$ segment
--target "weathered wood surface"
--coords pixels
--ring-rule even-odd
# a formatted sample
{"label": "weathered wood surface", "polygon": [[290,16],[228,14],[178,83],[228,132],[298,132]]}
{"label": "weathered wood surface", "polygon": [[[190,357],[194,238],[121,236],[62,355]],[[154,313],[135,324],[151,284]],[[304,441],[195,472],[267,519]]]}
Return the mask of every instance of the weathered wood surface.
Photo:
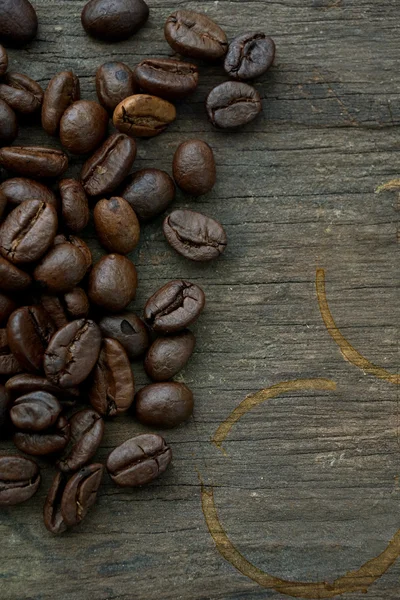
{"label": "weathered wood surface", "polygon": [[[202,103],[207,92],[225,77],[220,67],[202,68],[201,86],[191,101],[180,104],[178,121],[161,138],[139,142],[139,157],[134,167],[157,166],[170,171],[174,148],[186,138],[199,136],[214,146],[218,167],[218,182],[212,194],[195,201],[180,195],[175,205],[194,207],[223,221],[229,237],[229,249],[218,262],[200,267],[180,258],[165,244],[159,220],[144,229],[140,249],[131,256],[139,270],[140,288],[135,307],[140,312],[147,297],[169,278],[184,277],[203,285],[208,298],[207,309],[195,328],[199,340],[196,355],[180,377],[196,392],[196,415],[190,423],[166,434],[174,452],[174,464],[164,477],[142,491],[120,491],[105,477],[98,504],[82,526],[57,539],[45,532],[40,512],[53,470],[45,466],[43,486],[31,502],[0,514],[0,597],[4,600],[200,600],[285,599],[285,594],[264,588],[236,570],[217,551],[202,514],[199,474],[208,488],[213,485],[219,517],[232,542],[247,559],[269,574],[288,580],[331,582],[382,553],[400,526],[399,447],[399,386],[366,373],[344,359],[322,322],[315,291],[316,268],[325,268],[329,306],[340,330],[362,355],[392,373],[399,372],[399,266],[397,197],[392,193],[375,194],[375,188],[399,175],[400,73],[399,0],[312,0],[185,2],[150,0],[151,20],[137,36],[122,44],[106,45],[89,39],[81,28],[79,14],[85,2],[74,0],[34,0],[41,24],[38,39],[26,50],[10,52],[12,68],[35,76],[44,86],[55,72],[70,67],[81,77],[83,97],[95,99],[94,74],[99,64],[113,58],[133,65],[143,57],[172,55],[163,37],[163,20],[176,8],[186,6],[206,12],[223,26],[230,37],[244,30],[264,30],[275,38],[279,54],[272,72],[256,85],[264,99],[264,116],[238,133],[215,132],[206,120]],[[336,381],[336,391],[287,393],[255,408],[236,424],[224,443],[226,457],[210,441],[219,425],[247,395],[282,381],[322,377]],[[400,561],[368,588],[370,600],[399,599]],[[110,449],[142,429],[126,417],[110,423],[98,458],[104,460]],[[50,142],[37,126],[21,132],[22,143]],[[146,381],[141,367],[134,367],[139,386]],[[366,595],[357,592],[347,596],[359,600]],[[96,241],[92,241],[96,257],[101,253]],[[74,161],[72,172],[78,173],[79,161]]]}

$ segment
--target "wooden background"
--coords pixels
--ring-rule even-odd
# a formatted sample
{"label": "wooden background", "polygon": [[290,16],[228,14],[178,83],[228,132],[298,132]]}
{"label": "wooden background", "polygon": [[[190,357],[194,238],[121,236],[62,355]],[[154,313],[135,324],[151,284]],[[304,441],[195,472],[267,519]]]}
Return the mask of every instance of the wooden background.
{"label": "wooden background", "polygon": [[[264,115],[244,129],[233,133],[215,131],[206,119],[203,102],[208,90],[226,79],[220,66],[201,68],[201,85],[192,99],[178,106],[178,121],[160,138],[140,142],[135,168],[157,166],[170,172],[173,153],[180,141],[197,136],[211,144],[217,157],[218,183],[210,195],[196,200],[178,194],[176,206],[187,206],[218,218],[226,228],[230,246],[219,261],[206,265],[192,264],[174,253],[162,238],[161,218],[143,229],[141,244],[132,257],[139,270],[140,289],[133,307],[140,312],[148,296],[169,279],[186,278],[203,286],[208,307],[194,329],[199,340],[194,358],[179,378],[194,390],[196,402],[194,419],[165,435],[175,452],[173,465],[164,477],[143,490],[119,490],[106,477],[97,504],[83,524],[62,537],[52,537],[42,525],[41,510],[53,470],[44,466],[44,481],[34,500],[0,514],[0,597],[4,600],[248,600],[288,598],[284,594],[263,588],[233,568],[217,551],[202,514],[199,472],[207,486],[213,484],[219,516],[231,540],[247,559],[270,574],[293,580],[330,582],[381,553],[400,526],[399,447],[399,387],[362,372],[343,358],[321,320],[315,290],[316,267],[326,269],[328,300],[338,327],[358,351],[393,374],[399,371],[399,262],[397,196],[393,193],[375,194],[376,187],[399,176],[400,73],[399,0],[270,0],[174,2],[170,0],[149,0],[151,19],[138,35],[121,44],[106,45],[87,38],[80,24],[81,0],[33,0],[40,22],[37,40],[24,50],[10,51],[11,68],[34,76],[44,87],[57,71],[71,68],[80,76],[83,98],[95,99],[94,74],[99,65],[114,58],[133,66],[143,57],[173,55],[163,36],[163,23],[171,12],[183,6],[206,12],[224,28],[230,38],[246,30],[263,30],[276,40],[277,56],[274,68],[256,85],[263,98]],[[246,414],[227,437],[225,458],[210,441],[220,423],[250,393],[289,379],[325,377],[337,382],[336,392],[300,392],[276,398]],[[144,429],[128,417],[110,422],[98,458],[104,461],[112,448]],[[400,561],[368,589],[369,600],[393,600],[399,597]],[[53,143],[36,125],[21,131],[20,143]],[[134,367],[138,387],[147,381],[140,365]],[[78,174],[80,162],[73,159],[71,173]],[[360,600],[366,596],[359,592],[345,597]],[[102,253],[93,239],[96,259]]]}

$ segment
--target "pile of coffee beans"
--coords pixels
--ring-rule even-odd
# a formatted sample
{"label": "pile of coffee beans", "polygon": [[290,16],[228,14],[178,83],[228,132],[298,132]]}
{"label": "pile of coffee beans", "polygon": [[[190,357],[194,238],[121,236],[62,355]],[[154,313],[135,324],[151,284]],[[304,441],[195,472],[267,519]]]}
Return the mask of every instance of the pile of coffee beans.
{"label": "pile of coffee beans", "polygon": [[[172,164],[173,177],[154,167],[131,172],[138,152],[135,138],[159,136],[177,117],[175,103],[195,92],[200,78],[198,65],[170,58],[146,58],[133,69],[117,61],[100,66],[95,77],[98,102],[81,99],[79,78],[71,71],[56,73],[45,90],[29,76],[8,70],[7,51],[0,45],[0,165],[7,174],[0,185],[0,437],[11,437],[17,449],[28,456],[50,458],[57,470],[44,505],[44,524],[55,535],[79,524],[95,501],[105,467],[92,461],[102,441],[106,421],[127,413],[150,428],[173,428],[190,418],[194,405],[193,392],[184,384],[171,380],[185,367],[195,348],[195,335],[187,328],[197,320],[205,305],[205,294],[198,285],[179,279],[166,283],[146,302],[143,318],[128,309],[136,294],[138,280],[135,266],[127,256],[137,247],[143,225],[166,211],[175,198],[176,186],[194,198],[211,192],[217,176],[213,149],[200,139],[185,140],[177,147]],[[190,10],[178,10],[167,18],[164,35],[171,48],[182,57],[211,62],[224,60],[224,69],[231,79],[210,91],[205,106],[212,125],[224,129],[245,125],[260,113],[262,106],[258,92],[245,82],[266,73],[274,59],[275,43],[263,33],[243,33],[229,44],[225,32],[207,16]],[[149,432],[130,439],[111,452],[105,466],[116,486],[131,487],[147,484],[166,470],[172,459],[172,451],[162,436]],[[173,210],[163,221],[164,236],[173,249],[191,261],[212,261],[225,251],[228,239],[222,225],[213,218],[191,210]],[[119,41],[133,35],[147,20],[150,12],[144,0],[89,0],[82,12],[82,25],[90,35],[105,41]],[[30,499],[40,486],[40,467],[32,458],[9,455],[0,457],[0,506],[10,506]],[[4,0],[0,5],[0,40],[7,45],[20,46],[34,39],[38,25],[35,12],[28,0]],[[64,150],[49,147],[13,146],[22,117],[39,115],[45,133],[58,137]],[[96,235],[106,254],[93,265],[91,250],[79,236],[88,224],[92,213]],[[144,358],[145,371],[153,383],[136,392],[131,362]],[[79,179],[65,177],[70,155],[85,156]],[[116,130],[109,134],[110,118]]]}

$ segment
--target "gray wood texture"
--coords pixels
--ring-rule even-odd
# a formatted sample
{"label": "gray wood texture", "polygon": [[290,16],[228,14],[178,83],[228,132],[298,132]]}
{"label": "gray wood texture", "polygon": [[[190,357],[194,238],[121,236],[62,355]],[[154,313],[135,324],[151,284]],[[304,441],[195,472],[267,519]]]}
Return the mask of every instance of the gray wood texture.
{"label": "gray wood texture", "polygon": [[[179,193],[175,205],[191,207],[219,219],[226,228],[230,244],[224,257],[208,265],[194,265],[176,255],[163,240],[160,219],[144,228],[139,249],[131,255],[138,268],[140,285],[134,308],[140,312],[147,297],[167,280],[183,277],[200,284],[207,294],[207,309],[194,328],[198,338],[196,354],[179,378],[193,389],[196,399],[195,416],[189,423],[165,434],[174,451],[173,467],[145,490],[120,491],[105,476],[97,504],[82,525],[58,539],[46,532],[41,519],[42,505],[54,470],[44,463],[42,486],[33,501],[0,513],[0,597],[4,600],[285,600],[285,593],[263,587],[233,567],[217,550],[202,513],[200,480],[213,491],[220,521],[231,541],[245,558],[266,573],[291,581],[328,582],[335,592],[334,581],[382,553],[400,527],[399,442],[399,381],[383,380],[345,360],[323,323],[316,296],[316,268],[325,269],[328,304],[338,327],[357,352],[394,375],[399,371],[399,265],[397,193],[374,193],[377,187],[399,176],[400,73],[399,0],[271,0],[174,2],[166,0],[149,0],[151,19],[134,38],[120,44],[106,45],[86,37],[79,21],[83,0],[34,0],[40,24],[37,40],[24,50],[10,51],[11,68],[31,75],[44,86],[55,72],[71,67],[80,77],[83,98],[95,99],[94,74],[99,65],[114,58],[133,66],[143,57],[173,55],[163,36],[163,22],[172,11],[183,6],[206,12],[225,29],[229,37],[247,30],[263,30],[277,41],[277,59],[272,71],[255,84],[263,98],[263,116],[239,132],[216,132],[207,121],[203,104],[207,91],[226,78],[220,66],[201,67],[201,85],[192,99],[178,106],[178,120],[163,136],[140,142],[135,169],[150,165],[171,171],[172,156],[179,142],[197,136],[212,144],[216,157],[219,181],[210,195],[194,200]],[[292,391],[254,407],[231,430],[224,443],[226,457],[211,441],[218,427],[247,395],[282,381],[325,377],[336,382],[336,391]],[[378,580],[367,589],[369,600],[398,600],[400,560],[381,576],[379,564],[371,567]],[[98,458],[104,460],[112,448],[144,429],[127,416],[109,423]],[[53,144],[37,125],[21,130],[20,142]],[[134,366],[138,387],[147,381],[141,366]],[[103,253],[91,233],[87,234],[96,258]],[[342,597],[360,600],[366,596],[358,591]],[[78,174],[80,161],[73,159],[70,173]],[[326,597],[316,587],[315,598]]]}

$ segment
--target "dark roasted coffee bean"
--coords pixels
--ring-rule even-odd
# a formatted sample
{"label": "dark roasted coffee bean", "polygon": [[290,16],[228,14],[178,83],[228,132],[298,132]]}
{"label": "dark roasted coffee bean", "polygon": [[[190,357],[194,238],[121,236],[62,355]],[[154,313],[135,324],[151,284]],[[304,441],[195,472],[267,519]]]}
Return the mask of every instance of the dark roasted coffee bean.
{"label": "dark roasted coffee bean", "polygon": [[182,143],[178,148],[175,153],[173,161],[173,172],[174,178],[179,187],[185,192],[194,196],[198,196],[209,193],[214,186],[216,181],[216,168],[214,156],[212,148],[205,142],[201,140],[193,139]]}
{"label": "dark roasted coffee bean", "polygon": [[4,100],[12,109],[19,113],[26,114],[30,114],[38,110],[41,106],[44,94],[43,90],[39,84],[26,75],[10,71],[5,76],[0,84],[0,99]]}
{"label": "dark roasted coffee bean", "polygon": [[117,340],[109,338],[104,338],[98,362],[92,374],[92,383],[89,392],[89,400],[94,409],[98,411],[102,416],[109,417],[114,417],[127,411],[130,407],[133,401],[135,388],[134,379],[128,356],[122,345]]}
{"label": "dark roasted coffee bean", "polygon": [[4,193],[9,203],[14,205],[18,205],[28,200],[39,200],[44,203],[49,204],[57,208],[58,203],[55,195],[49,188],[42,184],[33,180],[26,178],[9,178],[0,185],[0,192]]}
{"label": "dark roasted coffee bean", "polygon": [[85,228],[89,221],[89,207],[87,198],[83,187],[80,182],[74,179],[63,179],[59,184],[61,199],[62,215],[65,226],[74,232],[78,232]]}
{"label": "dark roasted coffee bean", "polygon": [[22,456],[0,456],[0,506],[9,506],[21,503],[31,498],[36,492],[40,484],[40,473],[38,465],[33,461]]}
{"label": "dark roasted coffee bean", "polygon": [[60,137],[62,145],[72,153],[78,155],[91,153],[96,150],[103,140],[106,135],[109,117],[105,109],[97,102],[83,100],[72,103],[64,112],[60,122]]}
{"label": "dark roasted coffee bean", "polygon": [[82,12],[81,17],[82,24],[87,33],[96,38],[107,41],[119,41],[127,39],[135,33],[144,25],[148,18],[149,14],[149,9],[144,0],[90,0],[85,6]]}
{"label": "dark roasted coffee bean", "polygon": [[176,109],[171,103],[158,97],[145,94],[139,94],[128,97],[124,100],[116,107],[113,117],[113,123],[117,130],[133,137],[153,137],[158,135],[164,131],[170,123],[176,119]]}
{"label": "dark roasted coffee bean", "polygon": [[96,231],[100,243],[110,252],[121,254],[128,254],[136,247],[139,242],[140,234],[140,224],[134,211],[124,198],[113,197],[109,200],[103,199],[96,204],[93,214]]}
{"label": "dark roasted coffee bean", "polygon": [[136,394],[134,407],[136,418],[143,424],[154,427],[168,428],[172,428],[177,426],[188,419],[192,415],[194,406],[193,394],[183,383],[167,382],[151,384],[143,388]]}
{"label": "dark roasted coffee bean", "polygon": [[143,221],[149,220],[164,212],[174,199],[176,190],[175,185],[171,177],[164,171],[157,169],[150,168],[140,170],[131,176],[127,185],[122,193],[122,197],[129,202],[139,219]]}
{"label": "dark roasted coffee bean", "polygon": [[18,268],[7,260],[0,256],[0,290],[8,292],[18,292],[24,290],[31,285],[32,281],[31,276]]}
{"label": "dark roasted coffee bean", "polygon": [[128,440],[113,450],[107,460],[107,469],[113,482],[122,487],[134,487],[144,485],[149,483],[160,475],[165,472],[172,459],[172,451],[161,436],[154,434],[144,434]]}
{"label": "dark roasted coffee bean", "polygon": [[0,384],[0,438],[2,432],[8,424],[8,415],[10,400],[10,398],[6,389],[3,385]]}
{"label": "dark roasted coffee bean", "polygon": [[60,416],[52,428],[39,432],[17,432],[13,437],[13,441],[17,449],[27,454],[37,456],[41,456],[58,453],[64,450],[70,438],[70,429],[68,421],[64,416]]}
{"label": "dark roasted coffee bean", "polygon": [[35,373],[42,370],[44,353],[52,336],[56,331],[54,325],[46,311],[41,306],[26,306],[20,308],[13,312],[9,318],[7,325],[7,333],[9,345],[14,355],[18,361],[26,371]]}
{"label": "dark roasted coffee bean", "polygon": [[205,307],[205,296],[203,290],[196,285],[186,281],[180,280],[176,280],[168,283],[158,290],[147,302],[145,306],[144,313],[146,322],[152,327],[154,331],[165,333],[173,333],[184,329],[196,320]]}
{"label": "dark roasted coffee bean", "polygon": [[108,62],[99,67],[96,74],[96,88],[99,101],[102,106],[107,110],[112,113],[120,102],[126,98],[139,92],[139,87],[136,82],[132,71],[128,66],[120,62]]}
{"label": "dark roasted coffee bean", "polygon": [[63,407],[72,406],[76,403],[76,399],[79,398],[79,388],[73,388],[63,389],[53,384],[45,378],[37,375],[29,374],[20,374],[14,376],[6,382],[6,389],[11,399],[19,398],[20,396],[37,392],[46,392],[54,396],[56,396],[63,406]]}
{"label": "dark roasted coffee bean", "polygon": [[117,312],[123,310],[135,298],[137,286],[137,272],[133,263],[124,256],[116,254],[111,254],[103,257],[93,268],[90,275],[88,290],[88,295],[91,302],[111,312]]}
{"label": "dark roasted coffee bean", "polygon": [[12,353],[8,343],[7,333],[6,329],[0,329],[0,376],[11,376],[21,372],[22,368],[16,358]]}
{"label": "dark roasted coffee bean", "polygon": [[65,476],[61,473],[57,473],[54,477],[52,484],[47,494],[44,506],[43,514],[45,527],[53,534],[60,534],[67,530],[67,527],[61,514],[61,499],[67,482]]}
{"label": "dark roasted coffee bean", "polygon": [[93,458],[102,440],[104,433],[104,422],[98,413],[90,409],[84,409],[74,414],[70,420],[71,436],[69,444],[63,457],[58,461],[57,466],[62,472],[70,472],[79,470]]}
{"label": "dark roasted coffee bean", "polygon": [[50,135],[57,135],[61,119],[66,109],[72,104],[80,99],[80,83],[78,77],[71,71],[64,71],[55,75],[50,81],[44,95],[42,110],[42,128]]}
{"label": "dark roasted coffee bean", "polygon": [[101,343],[101,332],[97,325],[91,320],[80,319],[72,322],[59,330],[52,338],[45,354],[44,363],[44,368],[46,376],[52,383],[64,388],[76,386],[83,382],[88,376],[97,362],[100,351]]}
{"label": "dark roasted coffee bean", "polygon": [[68,167],[68,159],[64,152],[55,149],[40,147],[4,147],[0,149],[0,163],[6,170],[14,172],[26,177],[41,178],[55,178],[60,176]]}
{"label": "dark roasted coffee bean", "polygon": [[166,337],[159,338],[152,344],[147,353],[144,365],[146,371],[150,378],[157,382],[166,381],[170,379],[180,371],[186,364],[190,358],[194,350],[196,341],[195,336],[189,330],[184,332]]}
{"label": "dark roasted coffee bean", "polygon": [[0,146],[8,145],[12,143],[16,138],[18,134],[18,124],[16,115],[12,108],[3,100],[0,99]]}
{"label": "dark roasted coffee bean", "polygon": [[230,43],[225,60],[224,67],[227,74],[232,77],[239,80],[246,80],[253,79],[260,76],[270,68],[274,60],[275,54],[275,45],[274,41],[263,33],[257,32],[250,32],[238,36]]}
{"label": "dark roasted coffee bean", "polygon": [[146,326],[138,316],[131,312],[125,312],[119,315],[110,315],[102,318],[99,325],[104,337],[106,337],[118,340],[124,348],[128,356],[131,360],[135,360],[143,355],[149,346],[149,334]]}
{"label": "dark roasted coffee bean", "polygon": [[213,61],[223,58],[227,52],[228,46],[228,41],[225,33],[217,24],[204,14],[189,10],[178,10],[168,17],[165,26],[164,32],[167,41],[174,51],[182,55],[204,60]]}
{"label": "dark roasted coffee bean", "polygon": [[0,46],[0,76],[2,76],[6,73],[8,66],[8,55],[6,50],[1,44]]}
{"label": "dark roasted coffee bean", "polygon": [[163,227],[164,235],[169,243],[178,253],[187,258],[194,261],[207,261],[212,260],[220,256],[226,250],[227,240],[225,230],[219,222],[209,217],[193,211],[185,210],[176,210],[164,219]]}
{"label": "dark roasted coffee bean", "polygon": [[136,144],[133,139],[123,134],[115,134],[110,136],[92,157],[84,164],[81,174],[81,179],[86,192],[91,196],[105,195],[111,193],[119,186],[130,171],[136,156]]}
{"label": "dark roasted coffee bean", "polygon": [[199,78],[198,69],[196,65],[171,59],[150,58],[144,60],[137,65],[134,72],[136,80],[141,88],[148,93],[157,96],[171,100],[177,100],[182,99],[193,93],[197,89]]}
{"label": "dark roasted coffee bean", "polygon": [[46,392],[38,391],[23,396],[14,401],[10,411],[11,420],[16,428],[26,431],[41,431],[49,428],[53,426],[57,420],[61,412],[62,408],[56,397]]}
{"label": "dark roasted coffee bean", "polygon": [[245,83],[229,81],[219,85],[212,90],[208,96],[206,102],[206,107],[209,118],[212,124],[218,128],[234,128],[242,126],[250,122],[258,116],[262,110],[262,105],[260,96],[256,89]]}
{"label": "dark roasted coffee bean", "polygon": [[96,500],[97,494],[103,474],[104,469],[101,464],[92,464],[83,468],[74,475],[71,478],[66,485],[62,496],[61,505],[61,511],[62,517],[67,526],[71,527],[80,523],[84,518]]}
{"label": "dark roasted coffee bean", "polygon": [[41,304],[50,315],[57,328],[60,328],[67,324],[70,320],[74,320],[87,317],[89,312],[89,301],[86,294],[82,288],[74,288],[71,291],[59,296],[45,295],[41,295]]}
{"label": "dark roasted coffee bean", "polygon": [[83,278],[87,271],[87,263],[83,254],[77,247],[70,243],[63,243],[55,246],[45,255],[34,271],[33,275],[36,282],[47,292],[55,294],[67,292],[73,289]]}
{"label": "dark roasted coffee bean", "polygon": [[28,0],[2,0],[1,5],[0,34],[0,41],[8,46],[16,47],[20,47],[32,41],[36,35],[38,26],[38,22],[35,10]]}
{"label": "dark roasted coffee bean", "polygon": [[27,200],[15,208],[8,216],[0,227],[0,252],[5,258],[15,264],[28,263],[39,260],[45,253],[53,242],[57,231],[58,222],[57,213],[54,207],[39,200]]}
{"label": "dark roasted coffee bean", "polygon": [[71,244],[75,247],[80,251],[84,258],[87,272],[92,266],[92,255],[90,250],[87,244],[80,238],[74,235],[68,235],[60,234],[56,236],[54,242],[54,246],[55,246],[67,243]]}
{"label": "dark roasted coffee bean", "polygon": [[11,313],[15,310],[17,305],[13,299],[6,295],[0,292],[0,325],[6,323]]}

